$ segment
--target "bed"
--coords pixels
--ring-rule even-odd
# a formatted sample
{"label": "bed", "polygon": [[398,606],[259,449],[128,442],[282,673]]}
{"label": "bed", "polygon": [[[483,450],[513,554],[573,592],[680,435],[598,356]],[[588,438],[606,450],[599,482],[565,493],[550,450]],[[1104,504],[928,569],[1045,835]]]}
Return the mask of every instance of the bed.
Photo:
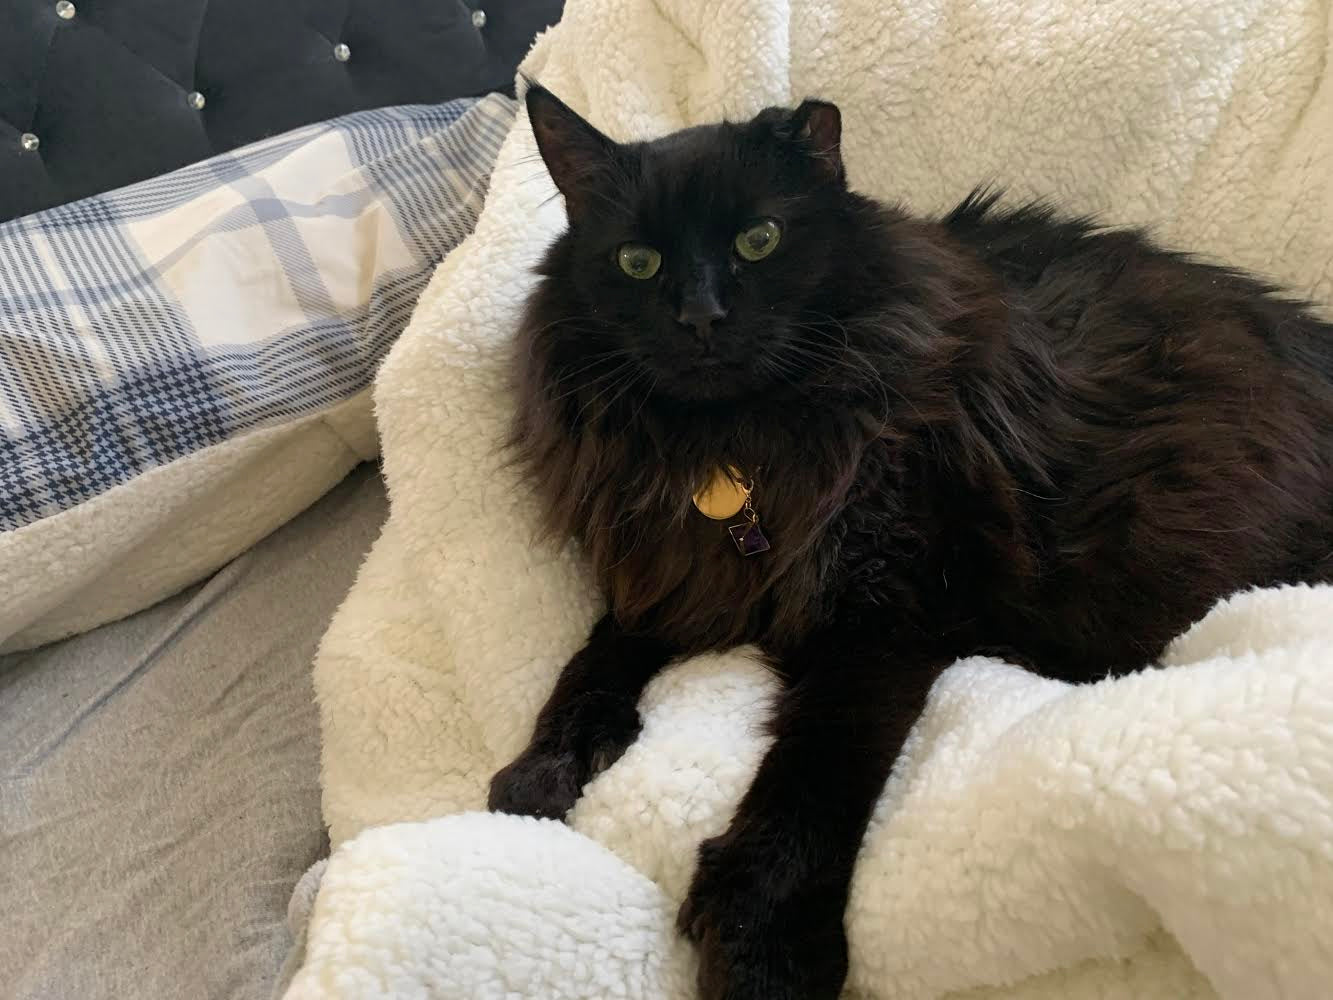
{"label": "bed", "polygon": [[[290,999],[395,996],[690,997],[694,954],[671,926],[701,838],[722,829],[758,760],[771,677],[742,651],[680,665],[648,690],[643,738],[590,786],[566,824],[484,813],[486,781],[520,747],[564,657],[578,645],[598,606],[586,569],[568,549],[532,543],[533,503],[498,457],[507,415],[502,386],[507,343],[542,248],[564,222],[521,114],[509,123],[475,232],[430,275],[410,323],[376,376],[375,401],[388,495],[370,465],[225,567],[145,612],[57,645],[19,649],[78,624],[59,607],[4,624],[10,609],[68,566],[51,559],[20,582],[0,573],[0,640],[16,649],[0,665],[0,889],[19,917],[0,945],[0,967],[19,996],[260,996],[273,984]],[[1075,690],[984,657],[958,663],[942,679],[873,821],[851,906],[852,995],[1058,998],[1323,997],[1333,972],[1328,901],[1333,880],[1333,694],[1328,670],[1333,587],[1253,592],[1225,602],[1171,646],[1164,669]],[[630,139],[820,93],[843,106],[849,174],[863,189],[936,211],[988,176],[1010,177],[1014,190],[1158,227],[1161,236],[1272,274],[1326,306],[1333,297],[1328,3],[1066,0],[1038,11],[1003,0],[888,6],[869,0],[570,0],[558,26],[540,37],[523,68],[616,138]],[[409,68],[374,31],[391,23],[429,39],[437,17],[463,32],[494,29],[502,13],[452,3],[358,20],[359,7],[320,7],[332,20],[298,32],[320,100],[337,74]],[[311,448],[328,448],[322,473],[282,503],[301,508],[375,448],[366,389],[356,389],[363,411],[251,469],[252,487],[289,481]],[[60,130],[4,106],[8,158],[55,150]],[[177,73],[165,114],[226,112],[230,92]],[[27,5],[21,26],[44,43],[98,8]],[[103,558],[103,582],[125,594],[146,562]],[[51,175],[18,180],[31,208],[54,204]],[[288,898],[297,947],[279,973]],[[240,514],[199,504],[220,531]],[[208,24],[226,0],[186,5]],[[394,101],[458,97],[394,90]]]}

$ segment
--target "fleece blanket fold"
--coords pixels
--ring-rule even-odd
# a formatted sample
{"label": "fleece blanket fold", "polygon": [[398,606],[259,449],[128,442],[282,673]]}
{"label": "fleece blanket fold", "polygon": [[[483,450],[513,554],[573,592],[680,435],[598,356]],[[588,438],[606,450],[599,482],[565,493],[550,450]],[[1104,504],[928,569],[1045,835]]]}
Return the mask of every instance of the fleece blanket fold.
{"label": "fleece blanket fold", "polygon": [[[744,652],[695,660],[663,674],[646,693],[642,739],[590,786],[566,826],[481,814],[488,777],[521,748],[556,675],[598,612],[597,598],[575,552],[534,542],[534,507],[500,453],[510,402],[504,387],[507,347],[539,256],[565,219],[522,116],[505,142],[475,234],[442,264],[375,386],[392,516],[323,643],[314,674],[324,733],[324,807],[335,849],[310,915],[306,955],[290,997],[689,997],[692,955],[669,929],[700,839],[723,830],[765,747],[760,724],[774,683]],[[852,995],[864,997],[1327,997],[1333,965],[1333,589],[1297,588],[1238,595],[1177,641],[1167,668],[1074,689],[990,660],[966,660],[944,674],[884,794],[860,859],[849,915]],[[846,166],[856,188],[930,212],[947,208],[980,181],[1154,230],[1162,240],[1265,272],[1326,305],[1333,300],[1333,74],[1327,70],[1332,17],[1329,0],[1167,0],[1149,5],[1133,0],[934,0],[919,5],[837,0],[570,0],[563,21],[540,39],[523,67],[615,138],[631,139],[818,94],[843,107]]]}

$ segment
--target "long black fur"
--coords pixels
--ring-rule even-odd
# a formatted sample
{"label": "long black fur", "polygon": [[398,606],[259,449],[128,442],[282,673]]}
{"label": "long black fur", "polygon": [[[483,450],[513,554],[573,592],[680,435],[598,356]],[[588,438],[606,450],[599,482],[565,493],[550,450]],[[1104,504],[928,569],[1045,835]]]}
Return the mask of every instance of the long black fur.
{"label": "long black fur", "polygon": [[[838,109],[819,101],[630,145],[609,141],[541,87],[531,87],[526,102],[540,149],[569,209],[570,227],[549,249],[517,343],[515,444],[555,532],[580,539],[608,597],[608,613],[562,676],[523,755],[494,778],[492,808],[562,818],[594,772],[616,758],[638,733],[637,697],[656,671],[684,654],[757,642],[787,687],[772,721],[776,740],[726,834],[705,844],[679,926],[701,946],[700,990],[708,998],[834,998],[847,972],[842,916],[854,860],[870,810],[935,677],[958,655],[998,652],[1049,676],[1080,682],[1144,667],[1218,599],[1243,587],[1333,580],[1333,328],[1257,279],[1159,248],[1142,234],[1064,217],[1043,206],[1002,209],[993,193],[976,192],[942,219],[922,219],[848,191],[840,156]],[[693,492],[724,465],[755,477],[754,500],[773,550],[747,559],[690,503]],[[735,254],[735,234],[763,217],[780,221],[782,237],[773,255],[752,264]],[[661,271],[646,282],[623,274],[615,255],[624,242],[648,243],[662,254]],[[705,329],[680,321],[693,301],[719,302],[726,314]]]}

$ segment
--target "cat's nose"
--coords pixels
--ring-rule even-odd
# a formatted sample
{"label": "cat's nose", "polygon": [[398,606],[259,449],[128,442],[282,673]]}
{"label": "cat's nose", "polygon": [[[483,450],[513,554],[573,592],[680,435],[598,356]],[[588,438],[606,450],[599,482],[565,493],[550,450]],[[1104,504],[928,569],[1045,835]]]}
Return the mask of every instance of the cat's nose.
{"label": "cat's nose", "polygon": [[677,316],[678,322],[693,329],[697,336],[704,340],[711,335],[713,325],[726,317],[727,312],[713,295],[709,295],[684,300]]}

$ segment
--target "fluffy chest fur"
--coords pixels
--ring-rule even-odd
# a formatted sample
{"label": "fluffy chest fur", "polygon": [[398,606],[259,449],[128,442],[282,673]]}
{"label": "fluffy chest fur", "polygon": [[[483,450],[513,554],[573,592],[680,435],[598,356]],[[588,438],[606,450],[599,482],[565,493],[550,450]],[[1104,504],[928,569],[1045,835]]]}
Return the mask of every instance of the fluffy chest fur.
{"label": "fluffy chest fur", "polygon": [[[654,633],[688,651],[724,647],[750,641],[784,642],[802,635],[827,607],[840,556],[830,536],[843,516],[866,449],[875,446],[869,432],[850,414],[803,404],[782,408],[759,406],[739,423],[711,424],[705,417],[687,425],[677,413],[644,406],[630,428],[613,408],[606,419],[591,418],[572,431],[543,436],[542,484],[552,531],[581,540],[613,609],[626,626]],[[741,514],[723,522],[708,519],[693,506],[692,495],[723,464],[743,470],[755,480],[754,506],[773,549],[755,556],[742,556],[728,535],[728,526],[744,521]]]}

